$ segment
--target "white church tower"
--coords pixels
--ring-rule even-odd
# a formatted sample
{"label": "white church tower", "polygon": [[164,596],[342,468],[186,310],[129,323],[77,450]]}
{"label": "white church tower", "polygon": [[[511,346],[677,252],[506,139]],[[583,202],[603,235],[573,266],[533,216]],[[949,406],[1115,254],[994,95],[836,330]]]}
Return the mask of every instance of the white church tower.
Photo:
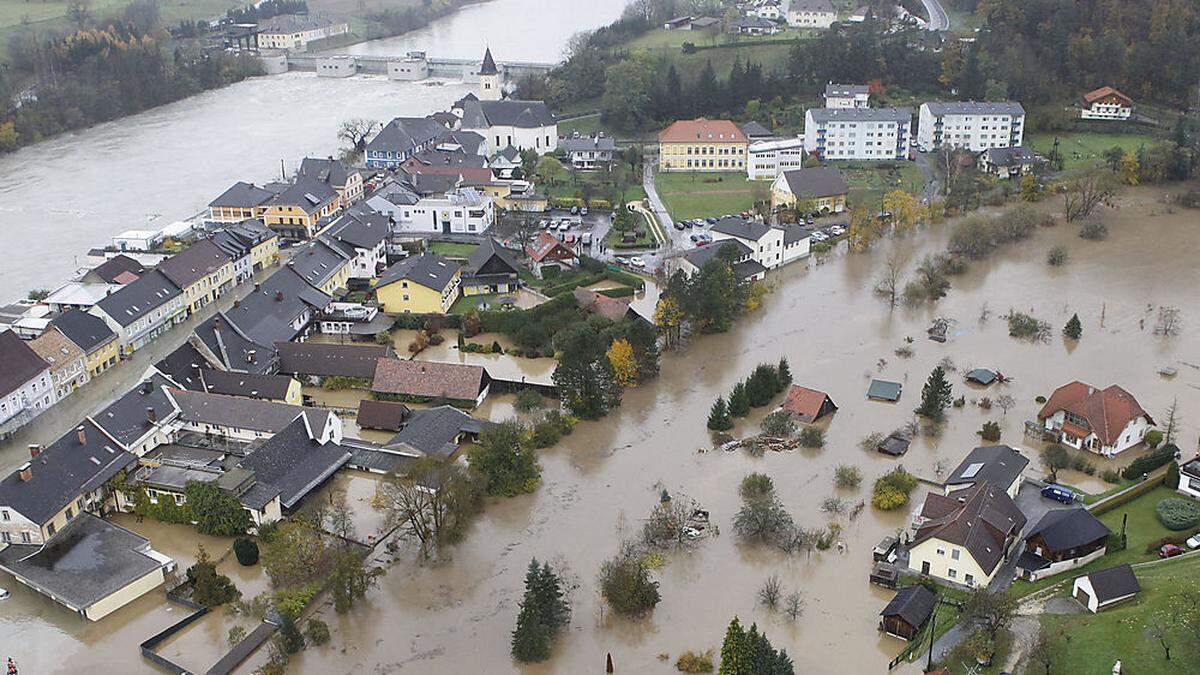
{"label": "white church tower", "polygon": [[484,101],[497,101],[502,99],[502,79],[489,48],[487,48],[479,72],[479,83],[480,87],[479,98]]}

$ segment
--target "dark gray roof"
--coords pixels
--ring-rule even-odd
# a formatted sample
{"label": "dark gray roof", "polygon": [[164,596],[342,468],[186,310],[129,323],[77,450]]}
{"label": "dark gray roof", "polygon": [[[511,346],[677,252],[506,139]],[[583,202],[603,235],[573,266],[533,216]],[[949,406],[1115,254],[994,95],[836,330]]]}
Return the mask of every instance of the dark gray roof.
{"label": "dark gray roof", "polygon": [[14,332],[7,330],[0,333],[0,397],[5,397],[49,368],[48,364]]}
{"label": "dark gray roof", "polygon": [[210,240],[201,240],[160,263],[157,268],[161,272],[173,283],[180,288],[185,288],[211,274],[230,262],[230,258],[223,250]]}
{"label": "dark gray roof", "polygon": [[493,75],[498,73],[496,65],[491,53],[490,48],[486,48],[485,53],[479,73],[481,75]]}
{"label": "dark gray roof", "polygon": [[416,162],[428,167],[439,167],[444,166],[482,168],[487,166],[487,158],[482,155],[462,150],[439,150],[435,149],[422,152],[410,158],[408,162]]}
{"label": "dark gray roof", "polygon": [[[126,447],[135,443],[155,426],[163,424],[177,412],[174,403],[167,395],[165,388],[175,386],[162,375],[157,373],[143,381],[112,403],[91,416],[92,420],[104,429],[107,434]],[[153,409],[154,423],[149,419]]]}
{"label": "dark gray roof", "polygon": [[136,463],[136,456],[123,450],[93,422],[85,419],[79,426],[82,430],[85,441],[81,443],[79,429],[72,429],[46,448],[36,457],[30,460],[31,477],[23,482],[16,471],[0,480],[0,503],[10,508],[36,523],[44,523],[85,492],[97,489],[125,468]]}
{"label": "dark gray roof", "polygon": [[901,588],[880,614],[884,616],[896,616],[915,628],[921,627],[932,614],[937,598],[934,593],[921,584]]}
{"label": "dark gray roof", "polygon": [[752,251],[744,244],[737,240],[721,240],[702,247],[697,247],[686,252],[685,257],[691,264],[698,268],[702,267],[710,260],[716,257],[718,252],[725,247],[733,247],[736,251],[735,260],[743,260],[752,255]]}
{"label": "dark gray roof", "polygon": [[1016,166],[1034,163],[1037,159],[1036,154],[1030,149],[1024,146],[1013,146],[1001,148],[988,148],[985,152],[987,156],[987,162],[997,166]]}
{"label": "dark gray roof", "polygon": [[440,291],[446,288],[460,268],[458,264],[449,261],[435,254],[429,253],[424,253],[416,256],[411,256],[389,267],[379,279],[375,286],[377,288],[402,280],[407,280]]}
{"label": "dark gray roof", "polygon": [[275,203],[279,204],[299,207],[306,213],[311,214],[316,212],[337,198],[338,194],[332,186],[312,176],[299,175],[294,183],[278,195],[275,199]]}
{"label": "dark gray roof", "polygon": [[384,214],[376,212],[365,213],[360,211],[345,214],[336,220],[320,238],[352,257],[355,253],[353,248],[373,250],[386,240],[389,233],[389,218]]}
{"label": "dark gray roof", "polygon": [[268,33],[288,34],[324,28],[334,25],[336,21],[331,17],[315,15],[282,14],[270,17],[259,24],[260,32]]}
{"label": "dark gray roof", "polygon": [[962,102],[948,102],[932,101],[925,104],[930,112],[935,115],[958,114],[1000,114],[1023,115],[1025,111],[1020,103],[1011,101],[987,102],[966,101]]}
{"label": "dark gray roof", "polygon": [[743,280],[750,279],[766,272],[766,267],[753,258],[736,262],[731,266],[731,270],[735,276]]}
{"label": "dark gray roof", "polygon": [[[720,218],[711,228],[712,231],[754,241],[758,241],[771,230],[771,226],[762,221],[755,219],[747,219],[734,216]],[[714,246],[719,242],[714,242],[709,246]]]}
{"label": "dark gray roof", "polygon": [[181,346],[153,365],[156,370],[170,378],[173,382],[181,387],[194,391],[202,391],[203,387],[199,378],[197,367],[210,370],[213,364],[198,350],[189,341],[185,341]]}
{"label": "dark gray roof", "polygon": [[90,353],[96,349],[116,339],[116,335],[101,318],[76,309],[70,309],[53,320],[50,325],[55,327],[73,343],[86,353]]}
{"label": "dark gray roof", "polygon": [[507,99],[498,101],[468,101],[464,103],[461,127],[468,130],[500,126],[511,126],[521,128],[534,128],[554,125],[557,121],[543,101],[527,101]]}
{"label": "dark gray roof", "polygon": [[30,583],[35,589],[77,610],[82,610],[155,571],[162,564],[144,552],[149,549],[149,541],[140,535],[84,512],[77,516],[44,547],[33,545],[12,545],[0,552],[0,567]]}
{"label": "dark gray roof", "polygon": [[799,199],[817,198],[841,195],[845,195],[848,191],[848,187],[839,170],[831,167],[816,167],[786,171],[782,174],[791,192]]}
{"label": "dark gray roof", "polygon": [[425,455],[441,459],[448,459],[458,448],[455,438],[461,433],[479,434],[487,423],[477,419],[457,408],[447,405],[437,407],[413,410],[408,421],[400,431],[386,444],[390,447],[407,446],[419,451]]}
{"label": "dark gray roof", "polygon": [[386,448],[370,445],[347,439],[343,444],[351,451],[352,455],[346,466],[352,468],[367,471],[373,471],[391,474],[403,474],[407,472],[409,466],[421,457],[418,453],[396,448]]}
{"label": "dark gray roof", "polygon": [[831,1],[832,0],[791,0],[788,11],[832,12],[837,13]]}
{"label": "dark gray roof", "polygon": [[96,305],[121,326],[126,327],[157,308],[171,301],[181,294],[181,290],[161,272],[157,270],[150,270],[136,280],[123,286],[115,292],[100,300]]}
{"label": "dark gray roof", "polygon": [[447,134],[447,128],[437,121],[426,117],[397,117],[383,127],[380,131],[366,146],[367,152],[386,152],[409,153],[415,149]]}
{"label": "dark gray roof", "polygon": [[773,21],[760,17],[756,17],[742,16],[728,23],[731,28],[772,28],[776,25]]}
{"label": "dark gray roof", "polygon": [[275,344],[279,357],[279,371],[283,373],[310,376],[337,376],[367,379],[372,379],[379,359],[391,356],[388,346],[331,344],[310,342],[301,343],[291,342]]}
{"label": "dark gray roof", "polygon": [[313,489],[335,472],[351,458],[351,451],[332,441],[322,444],[311,435],[321,432],[319,428],[310,429],[304,418],[298,416],[291,423],[255,448],[237,466],[253,471],[256,481],[278,488],[281,502],[285,508],[291,508]]}
{"label": "dark gray roof", "polygon": [[[270,372],[276,365],[277,359],[269,342],[260,342],[250,339],[245,332],[233,323],[223,311],[202,322],[194,331],[188,341],[196,352],[206,357],[202,360],[210,365],[214,364],[228,370],[262,373]],[[186,363],[171,363],[172,372],[179,372],[176,368],[186,368],[197,361],[190,361]],[[282,329],[291,327],[280,323],[271,325]]]}
{"label": "dark gray roof", "polygon": [[275,192],[253,184],[239,181],[215,199],[208,206],[217,207],[252,208],[262,205],[274,198]]}
{"label": "dark gray roof", "polygon": [[464,268],[466,274],[477,275],[485,264],[494,257],[500,260],[503,264],[511,269],[513,273],[517,273],[521,268],[514,258],[509,250],[497,243],[494,238],[488,237],[471,253]]}
{"label": "dark gray roof", "polygon": [[309,416],[313,429],[323,428],[330,413],[324,410],[276,402],[174,389],[169,391],[180,410],[180,419],[185,421],[276,434],[302,414]]}
{"label": "dark gray roof", "polygon": [[400,430],[410,415],[410,409],[402,403],[369,399],[362,399],[359,404],[356,422],[360,428],[389,430],[394,432]]}
{"label": "dark gray roof", "polygon": [[968,380],[984,385],[990,384],[996,380],[997,376],[996,372],[989,369],[981,368],[975,368],[968,372],[965,377]]}
{"label": "dark gray roof", "polygon": [[1036,535],[1041,535],[1051,552],[1065,551],[1088,544],[1108,536],[1112,531],[1086,509],[1080,507],[1047,511],[1028,533],[1027,538]]}
{"label": "dark gray roof", "polygon": [[896,382],[877,379],[872,379],[869,386],[867,394],[868,398],[874,398],[892,401],[896,401],[900,399],[903,384]]}
{"label": "dark gray roof", "polygon": [[787,223],[775,226],[783,231],[784,235],[783,240],[785,247],[794,244],[799,241],[810,238],[812,233],[810,229],[796,223]]}
{"label": "dark gray roof", "polygon": [[567,138],[558,145],[564,152],[607,151],[611,152],[616,150],[615,140],[610,136],[596,136],[592,137]]}
{"label": "dark gray roof", "polygon": [[262,399],[277,400],[285,399],[293,380],[288,376],[225,371],[205,369],[200,374],[206,391],[211,393]]}
{"label": "dark gray roof", "polygon": [[1115,599],[1134,594],[1140,591],[1140,585],[1137,580],[1130,565],[1126,563],[1118,566],[1089,573],[1088,576],[1099,603],[1103,603]]}
{"label": "dark gray roof", "polygon": [[136,260],[124,254],[119,254],[92,268],[89,273],[95,275],[107,283],[119,283],[116,279],[126,272],[140,277],[146,270],[144,266]]}
{"label": "dark gray roof", "polygon": [[297,247],[287,266],[314,288],[318,289],[336,275],[348,262],[353,255],[348,255],[339,247],[333,246],[319,238]]}
{"label": "dark gray roof", "polygon": [[947,496],[934,492],[928,493],[920,514],[924,520],[917,530],[913,547],[933,537],[965,547],[984,572],[990,575],[1004,558],[1009,537],[1020,533],[1026,522],[1026,517],[1003,489],[993,485],[979,484]]}
{"label": "dark gray roof", "polygon": [[254,247],[278,235],[260,221],[251,219],[237,224],[227,226],[212,233],[210,240],[233,259],[238,259],[250,253]]}
{"label": "dark gray roof", "polygon": [[981,482],[995,485],[1005,490],[1019,477],[1029,462],[1020,452],[1006,445],[975,447],[950,475],[946,482],[947,485],[968,485]]}
{"label": "dark gray roof", "polygon": [[842,84],[829,82],[826,86],[824,96],[827,97],[850,97],[865,94],[869,94],[869,85],[847,84]]}
{"label": "dark gray roof", "polygon": [[345,186],[351,170],[341,161],[331,158],[324,159],[320,158],[305,157],[302,161],[298,171],[299,175],[311,176],[334,187]]}
{"label": "dark gray roof", "polygon": [[897,108],[810,108],[807,113],[817,122],[844,121],[887,122],[907,123],[911,121],[913,109],[905,107]]}
{"label": "dark gray roof", "polygon": [[762,138],[769,137],[773,134],[767,127],[760,123],[754,120],[741,124],[740,127],[745,135],[749,138]]}

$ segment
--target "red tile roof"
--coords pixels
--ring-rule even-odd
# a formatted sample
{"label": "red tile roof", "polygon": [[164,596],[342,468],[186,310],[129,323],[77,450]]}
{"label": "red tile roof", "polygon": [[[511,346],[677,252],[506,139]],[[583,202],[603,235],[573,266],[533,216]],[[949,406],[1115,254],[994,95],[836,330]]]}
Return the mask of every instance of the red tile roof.
{"label": "red tile roof", "polygon": [[628,313],[630,305],[629,301],[616,298],[612,298],[592,290],[581,288],[577,288],[572,292],[579,307],[591,313],[599,315],[614,321],[620,320]]}
{"label": "red tile roof", "polygon": [[556,259],[565,259],[577,257],[575,253],[552,235],[546,232],[541,232],[531,244],[526,246],[526,253],[536,262],[541,262],[553,253],[557,251]]}
{"label": "red tile roof", "polygon": [[378,393],[472,401],[476,400],[485,385],[487,375],[481,366],[388,358],[380,358],[377,363],[372,390]]}
{"label": "red tile roof", "polygon": [[832,401],[826,393],[797,385],[791,385],[781,409],[799,417],[803,422],[812,422],[821,416],[821,412],[827,400],[835,407]]}
{"label": "red tile roof", "polygon": [[1114,96],[1121,100],[1127,106],[1132,105],[1132,100],[1127,96],[1118,90],[1110,86],[1105,86],[1084,94],[1084,101],[1089,104],[1109,96]]}
{"label": "red tile roof", "polygon": [[680,120],[673,123],[659,133],[659,141],[671,143],[706,142],[719,143],[748,143],[748,138],[739,126],[730,120],[709,120],[705,118],[698,118],[694,120]]}
{"label": "red tile roof", "polygon": [[1039,421],[1043,421],[1060,411],[1068,411],[1086,420],[1092,431],[1104,445],[1114,445],[1127,425],[1136,418],[1143,416],[1153,425],[1153,420],[1130,393],[1115,384],[1100,390],[1078,380],[1057,388],[1038,414]]}

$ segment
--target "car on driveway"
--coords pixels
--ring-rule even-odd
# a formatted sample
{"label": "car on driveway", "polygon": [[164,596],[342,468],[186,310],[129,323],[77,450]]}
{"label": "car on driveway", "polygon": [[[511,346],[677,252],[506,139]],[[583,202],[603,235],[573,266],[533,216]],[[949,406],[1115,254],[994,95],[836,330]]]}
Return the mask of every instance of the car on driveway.
{"label": "car on driveway", "polygon": [[1042,488],[1041,493],[1042,497],[1048,498],[1066,504],[1071,504],[1075,502],[1076,497],[1073,491],[1068,488],[1059,485],[1051,484]]}
{"label": "car on driveway", "polygon": [[1193,549],[1200,548],[1200,532],[1186,540],[1186,545],[1188,549]]}
{"label": "car on driveway", "polygon": [[1160,548],[1158,553],[1160,558],[1171,558],[1182,554],[1186,552],[1184,548],[1174,544],[1165,544]]}

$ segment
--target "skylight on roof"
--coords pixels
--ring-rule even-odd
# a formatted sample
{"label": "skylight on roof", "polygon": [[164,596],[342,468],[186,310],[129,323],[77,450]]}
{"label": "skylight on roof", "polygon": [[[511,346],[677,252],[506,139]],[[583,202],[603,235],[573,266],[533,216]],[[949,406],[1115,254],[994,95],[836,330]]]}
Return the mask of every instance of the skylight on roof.
{"label": "skylight on roof", "polygon": [[974,478],[984,466],[984,463],[972,463],[962,472],[961,477],[964,478]]}

